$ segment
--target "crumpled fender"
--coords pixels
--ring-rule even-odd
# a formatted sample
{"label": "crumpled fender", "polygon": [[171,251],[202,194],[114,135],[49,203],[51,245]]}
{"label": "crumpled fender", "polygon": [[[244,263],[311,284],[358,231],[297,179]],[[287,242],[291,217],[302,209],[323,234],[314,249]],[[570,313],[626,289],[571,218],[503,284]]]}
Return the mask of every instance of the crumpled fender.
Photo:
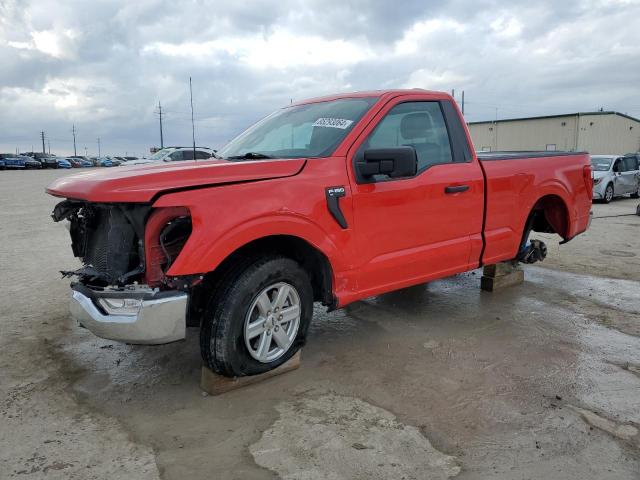
{"label": "crumpled fender", "polygon": [[[223,234],[215,240],[207,236],[206,232],[195,227],[192,233],[178,258],[166,274],[170,276],[177,276],[198,273],[204,273],[212,271],[233,252],[251,242],[265,237],[277,235],[286,235],[300,238],[324,254],[329,259],[334,271],[347,269],[346,263],[336,246],[325,231],[308,219],[292,213],[276,213],[268,216],[263,216],[246,221]],[[194,219],[192,224],[197,225],[198,221]]]}

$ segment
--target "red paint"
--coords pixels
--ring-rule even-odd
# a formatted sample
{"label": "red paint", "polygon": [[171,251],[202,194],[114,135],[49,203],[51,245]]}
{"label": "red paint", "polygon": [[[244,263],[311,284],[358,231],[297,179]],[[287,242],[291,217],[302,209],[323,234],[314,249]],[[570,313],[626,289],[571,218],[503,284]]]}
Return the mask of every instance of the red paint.
{"label": "red paint", "polygon": [[[49,187],[48,192],[54,195],[99,202],[153,202],[153,207],[187,208],[191,214],[193,231],[182,251],[168,272],[169,276],[193,275],[212,271],[231,253],[249,242],[269,235],[291,235],[305,240],[324,254],[332,265],[334,294],[341,306],[362,298],[476,268],[481,265],[515,258],[526,222],[534,205],[543,197],[551,194],[561,209],[552,212],[548,219],[568,239],[587,229],[591,201],[589,158],[586,154],[528,159],[485,161],[480,163],[474,153],[470,162],[432,166],[414,178],[369,184],[356,184],[352,160],[354,153],[388,110],[403,101],[452,100],[448,94],[415,90],[401,90],[339,95],[300,102],[304,103],[356,96],[376,96],[378,101],[353,128],[331,157],[305,160],[263,160],[248,162],[207,161],[112,169],[62,178]],[[326,208],[325,187],[338,185],[345,186],[346,196],[339,201],[349,227],[342,230]],[[153,215],[154,228],[147,230],[146,246],[155,245],[153,237],[163,218]],[[444,187],[469,184],[469,191],[445,195]]]}
{"label": "red paint", "polygon": [[60,178],[51,183],[46,192],[55,196],[101,203],[131,202],[142,203],[151,202],[157,193],[178,189],[200,187],[204,186],[290,176],[294,175],[304,166],[304,160],[294,159],[274,161],[267,165],[260,161],[234,162],[223,160],[208,160],[173,162],[165,162],[124,167],[97,169]]}

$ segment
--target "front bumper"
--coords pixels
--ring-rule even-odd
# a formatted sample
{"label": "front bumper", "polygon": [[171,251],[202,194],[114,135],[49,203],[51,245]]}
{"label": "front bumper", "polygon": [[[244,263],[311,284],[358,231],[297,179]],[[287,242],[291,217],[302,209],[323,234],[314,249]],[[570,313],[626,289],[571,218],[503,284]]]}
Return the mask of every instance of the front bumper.
{"label": "front bumper", "polygon": [[598,184],[594,184],[593,188],[593,192],[592,199],[594,199],[599,200],[604,198],[604,194],[606,187],[605,183],[606,182],[602,181]]}
{"label": "front bumper", "polygon": [[[74,285],[71,296],[70,309],[73,318],[82,326],[88,329],[97,336],[107,339],[136,344],[162,344],[180,340],[185,338],[188,297],[186,293],[177,291],[165,292],[153,291],[149,289],[132,291],[96,291],[80,285]],[[126,314],[108,313],[100,306],[99,299],[135,300],[139,305],[135,314]]]}

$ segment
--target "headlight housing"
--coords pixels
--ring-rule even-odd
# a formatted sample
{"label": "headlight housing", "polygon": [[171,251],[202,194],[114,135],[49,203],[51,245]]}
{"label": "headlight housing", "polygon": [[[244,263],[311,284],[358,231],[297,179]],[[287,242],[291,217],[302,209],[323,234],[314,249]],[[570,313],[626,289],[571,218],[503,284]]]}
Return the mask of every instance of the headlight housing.
{"label": "headlight housing", "polygon": [[594,178],[594,185],[597,185],[601,183],[602,181],[602,177],[598,178]]}
{"label": "headlight housing", "polygon": [[131,298],[99,298],[98,301],[99,305],[104,309],[106,313],[110,315],[133,316],[137,315],[142,304],[142,300]]}

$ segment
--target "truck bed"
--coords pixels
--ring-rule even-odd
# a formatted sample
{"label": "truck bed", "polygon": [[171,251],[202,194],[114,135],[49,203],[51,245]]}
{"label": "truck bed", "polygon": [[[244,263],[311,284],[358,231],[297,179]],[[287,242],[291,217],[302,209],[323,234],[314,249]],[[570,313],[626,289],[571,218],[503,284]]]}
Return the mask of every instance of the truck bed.
{"label": "truck bed", "polygon": [[[527,215],[541,199],[549,206],[553,204],[558,208],[545,208],[556,213],[546,218],[565,242],[585,230],[588,224],[591,201],[591,195],[585,181],[585,168],[591,164],[586,152],[510,151],[508,152],[479,152],[477,156],[485,175],[486,189],[485,223],[484,227],[485,247],[483,254],[483,263],[489,264],[513,258],[519,249]],[[590,180],[590,169],[588,175]]]}

